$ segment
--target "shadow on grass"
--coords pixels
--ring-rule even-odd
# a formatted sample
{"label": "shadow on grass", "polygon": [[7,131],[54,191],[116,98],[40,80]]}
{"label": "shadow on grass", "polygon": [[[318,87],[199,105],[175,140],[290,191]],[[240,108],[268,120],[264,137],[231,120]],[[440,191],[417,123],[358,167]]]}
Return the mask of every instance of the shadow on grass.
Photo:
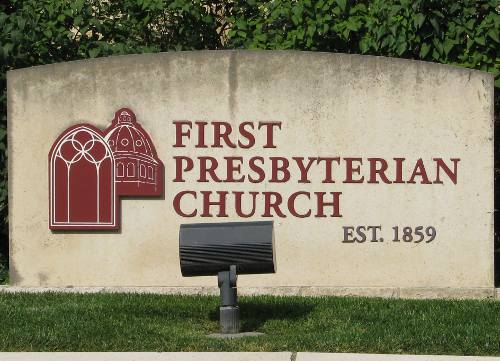
{"label": "shadow on grass", "polygon": [[[270,303],[268,299],[257,299],[251,298],[239,300],[241,332],[259,331],[266,322],[273,320],[281,320],[292,321],[306,318],[309,313],[314,309],[314,305],[305,303],[291,302],[285,298],[275,299]],[[209,315],[210,320],[219,322],[219,305],[217,308],[211,311]]]}

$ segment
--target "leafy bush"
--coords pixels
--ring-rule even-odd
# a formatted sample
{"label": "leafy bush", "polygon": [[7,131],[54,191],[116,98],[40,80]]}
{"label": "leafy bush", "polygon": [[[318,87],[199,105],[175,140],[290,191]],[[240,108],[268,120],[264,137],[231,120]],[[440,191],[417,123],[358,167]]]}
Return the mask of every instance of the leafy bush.
{"label": "leafy bush", "polygon": [[3,260],[0,256],[0,285],[7,283],[8,283],[8,271],[7,262],[4,258]]}
{"label": "leafy bush", "polygon": [[424,60],[458,65],[490,72],[496,75],[496,86],[500,86],[500,72],[498,55],[500,44],[500,6],[497,0],[484,1],[468,0],[458,2],[454,0],[376,0],[366,1],[326,0],[313,1],[309,0],[288,1],[277,0],[264,2],[249,1],[246,7],[234,8],[230,20],[234,24],[228,35],[232,46],[250,48],[277,49],[293,49],[380,55]]}
{"label": "leafy bush", "polygon": [[6,74],[7,70],[49,63],[120,54],[182,50],[247,48],[270,49],[292,49],[381,55],[446,63],[491,72],[495,77],[495,120],[499,120],[500,98],[500,61],[499,57],[500,5],[497,0],[315,0],[272,0],[268,1],[246,0],[223,1],[155,0],[7,0],[0,4],[0,222],[0,254],[7,254],[7,205]]}

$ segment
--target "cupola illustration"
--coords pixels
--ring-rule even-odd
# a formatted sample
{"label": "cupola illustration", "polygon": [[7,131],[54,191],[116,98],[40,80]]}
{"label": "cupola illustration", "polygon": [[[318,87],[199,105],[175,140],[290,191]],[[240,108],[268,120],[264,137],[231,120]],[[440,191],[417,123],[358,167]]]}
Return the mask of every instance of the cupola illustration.
{"label": "cupola illustration", "polygon": [[163,167],[157,156],[155,148],[148,134],[137,121],[134,112],[127,108],[122,108],[116,112],[111,126],[104,131],[105,135],[105,139],[111,149],[115,159],[117,193],[123,195],[129,195],[148,196],[161,195],[163,182],[162,179]]}

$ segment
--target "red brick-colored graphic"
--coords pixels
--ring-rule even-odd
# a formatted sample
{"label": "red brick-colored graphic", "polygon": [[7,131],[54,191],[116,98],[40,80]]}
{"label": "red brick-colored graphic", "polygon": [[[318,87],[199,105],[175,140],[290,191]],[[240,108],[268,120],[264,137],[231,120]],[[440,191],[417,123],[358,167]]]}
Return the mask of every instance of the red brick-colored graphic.
{"label": "red brick-colored graphic", "polygon": [[137,121],[133,112],[126,107],[117,111],[110,127],[103,132],[92,125],[84,124],[72,126],[62,133],[54,143],[49,153],[49,228],[53,230],[95,230],[119,228],[119,196],[161,196],[163,192],[163,164],[157,156],[154,146],[149,136]]}
{"label": "red brick-colored graphic", "polygon": [[113,153],[116,163],[116,176],[115,180],[118,194],[128,196],[160,196],[163,191],[163,167],[162,163],[157,156],[155,148],[149,136],[137,121],[134,113],[129,108],[122,108],[116,112],[111,126],[105,130],[105,138]]}

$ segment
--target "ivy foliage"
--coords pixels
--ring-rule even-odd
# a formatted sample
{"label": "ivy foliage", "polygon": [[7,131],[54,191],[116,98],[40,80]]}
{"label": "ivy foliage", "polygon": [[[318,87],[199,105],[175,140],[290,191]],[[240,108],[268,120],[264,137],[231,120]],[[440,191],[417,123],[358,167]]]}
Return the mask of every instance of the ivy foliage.
{"label": "ivy foliage", "polygon": [[6,111],[6,74],[8,70],[36,65],[80,59],[123,54],[181,50],[246,48],[253,49],[292,49],[379,55],[423,60],[456,65],[490,72],[495,76],[496,96],[496,120],[500,106],[500,40],[500,0],[287,0],[236,0],[230,1],[170,0],[3,0],[0,4],[0,229],[3,238],[0,242],[0,258],[7,253],[7,166]]}
{"label": "ivy foliage", "polygon": [[308,0],[292,1],[277,0],[265,2],[248,1],[246,7],[234,8],[230,21],[234,24],[228,34],[232,46],[246,48],[277,49],[293,49],[378,55],[422,60],[457,65],[487,71],[495,75],[496,81],[495,85],[500,88],[500,2],[496,0],[483,1],[479,0],[373,0],[369,1],[323,0],[316,1]]}

